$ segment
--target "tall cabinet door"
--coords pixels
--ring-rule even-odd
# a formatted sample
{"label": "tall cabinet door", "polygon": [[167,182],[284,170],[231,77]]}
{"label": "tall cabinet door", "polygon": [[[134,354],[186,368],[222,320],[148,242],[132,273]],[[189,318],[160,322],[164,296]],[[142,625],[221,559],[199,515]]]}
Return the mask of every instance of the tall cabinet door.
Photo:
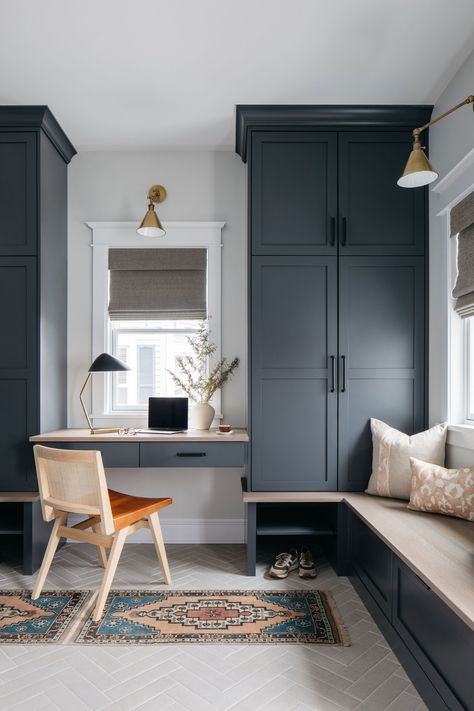
{"label": "tall cabinet door", "polygon": [[34,255],[37,251],[37,155],[36,135],[32,132],[20,132],[0,131],[0,255]]}
{"label": "tall cabinet door", "polygon": [[360,490],[366,487],[371,471],[372,445],[370,427],[370,417],[378,418],[409,435],[424,428],[424,261],[422,257],[375,257],[340,257],[339,278],[339,483],[339,490]]}
{"label": "tall cabinet door", "polygon": [[337,490],[337,395],[335,371],[337,348],[337,274],[336,257],[297,257],[256,257],[252,258],[251,414],[252,454],[251,477],[253,490]]}
{"label": "tall cabinet door", "polygon": [[339,137],[339,241],[341,254],[407,255],[414,254],[423,254],[425,235],[425,210],[426,190],[411,190],[398,187],[397,180],[403,171],[411,149],[412,133],[405,131],[390,132],[379,131],[375,132],[340,132]]}
{"label": "tall cabinet door", "polygon": [[36,480],[31,448],[28,442],[29,436],[36,433],[37,421],[37,377],[36,288],[36,257],[0,257],[0,320],[3,330],[2,346],[0,350],[0,401],[2,405],[0,412],[0,490],[36,490]]}
{"label": "tall cabinet door", "polygon": [[337,132],[262,131],[253,133],[250,182],[251,188],[251,246],[253,254],[281,255],[316,254],[323,255],[336,254],[337,180]]}

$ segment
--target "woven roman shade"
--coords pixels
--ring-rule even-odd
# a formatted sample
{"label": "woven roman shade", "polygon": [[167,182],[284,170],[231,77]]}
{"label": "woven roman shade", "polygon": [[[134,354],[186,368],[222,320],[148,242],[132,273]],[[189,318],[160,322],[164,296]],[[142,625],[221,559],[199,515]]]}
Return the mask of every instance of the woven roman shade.
{"label": "woven roman shade", "polygon": [[109,270],[110,280],[109,317],[113,320],[133,319],[138,320],[162,320],[203,319],[207,318],[207,249],[109,249]]}
{"label": "woven roman shade", "polygon": [[454,309],[463,319],[474,315],[474,193],[471,193],[451,210],[451,236],[458,234],[458,254],[457,258],[458,276],[452,294],[456,300]]}

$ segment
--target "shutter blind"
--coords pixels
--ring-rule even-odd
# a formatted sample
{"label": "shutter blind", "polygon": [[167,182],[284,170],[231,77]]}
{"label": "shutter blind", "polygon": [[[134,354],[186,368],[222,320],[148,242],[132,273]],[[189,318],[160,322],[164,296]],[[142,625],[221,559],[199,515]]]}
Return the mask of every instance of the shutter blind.
{"label": "shutter blind", "polygon": [[457,262],[458,274],[452,294],[456,301],[454,309],[463,319],[474,315],[474,193],[471,193],[451,210],[451,236],[458,234],[458,251]]}
{"label": "shutter blind", "polygon": [[109,249],[109,274],[110,278],[109,317],[113,320],[133,319],[138,320],[164,320],[205,319],[207,315],[207,249]]}

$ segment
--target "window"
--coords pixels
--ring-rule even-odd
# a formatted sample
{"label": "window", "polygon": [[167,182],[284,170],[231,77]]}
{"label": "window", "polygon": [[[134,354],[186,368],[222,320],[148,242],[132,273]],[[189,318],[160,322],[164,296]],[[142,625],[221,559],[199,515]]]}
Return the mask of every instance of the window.
{"label": "window", "polygon": [[[184,394],[175,384],[168,371],[176,371],[176,357],[190,353],[190,348],[187,338],[196,332],[199,324],[197,320],[144,321],[123,320],[119,321],[110,321],[112,353],[129,365],[132,370],[114,374],[112,390],[112,411],[122,411],[128,409],[138,411],[147,410],[149,396],[179,396]],[[126,358],[121,357],[126,352]]]}
{"label": "window", "polygon": [[465,365],[464,384],[465,382],[464,403],[464,408],[466,420],[471,424],[474,424],[474,317],[466,318],[463,325],[464,329],[464,337],[465,345],[464,349]]}
{"label": "window", "polygon": [[[114,426],[118,423],[131,426],[146,426],[148,402],[150,396],[178,396],[182,394],[169,376],[168,370],[176,371],[176,357],[186,354],[189,347],[186,337],[195,334],[202,317],[200,308],[196,309],[199,316],[190,313],[186,319],[182,314],[177,318],[171,313],[173,299],[165,306],[169,310],[169,317],[162,313],[158,318],[152,318],[150,314],[132,313],[133,319],[119,308],[109,319],[109,250],[131,250],[121,255],[128,270],[128,254],[133,258],[132,250],[150,249],[145,270],[149,270],[161,249],[170,252],[180,249],[204,249],[206,257],[207,297],[207,314],[211,340],[217,345],[216,360],[220,358],[221,270],[221,233],[224,222],[170,223],[166,224],[167,236],[161,241],[137,239],[135,223],[89,223],[92,233],[93,260],[92,339],[93,345],[91,358],[102,352],[111,352],[130,366],[130,371],[111,374],[97,374],[92,383],[92,418],[96,426]],[[220,392],[212,399],[217,414],[220,418]],[[195,293],[196,284],[191,280],[187,285],[187,293]],[[166,294],[172,294],[174,283],[167,282]],[[144,274],[143,292],[149,288]]]}

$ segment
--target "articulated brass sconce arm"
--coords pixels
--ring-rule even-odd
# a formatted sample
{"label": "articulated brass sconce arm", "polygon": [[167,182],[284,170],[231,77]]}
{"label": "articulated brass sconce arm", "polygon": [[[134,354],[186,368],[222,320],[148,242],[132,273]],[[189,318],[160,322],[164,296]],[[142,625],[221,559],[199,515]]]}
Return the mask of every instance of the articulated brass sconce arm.
{"label": "articulated brass sconce arm", "polygon": [[464,100],[440,115],[436,117],[422,126],[417,128],[413,129],[413,134],[415,141],[422,132],[431,126],[444,118],[458,109],[465,105],[473,104],[473,111],[474,109],[474,95],[470,95]]}

